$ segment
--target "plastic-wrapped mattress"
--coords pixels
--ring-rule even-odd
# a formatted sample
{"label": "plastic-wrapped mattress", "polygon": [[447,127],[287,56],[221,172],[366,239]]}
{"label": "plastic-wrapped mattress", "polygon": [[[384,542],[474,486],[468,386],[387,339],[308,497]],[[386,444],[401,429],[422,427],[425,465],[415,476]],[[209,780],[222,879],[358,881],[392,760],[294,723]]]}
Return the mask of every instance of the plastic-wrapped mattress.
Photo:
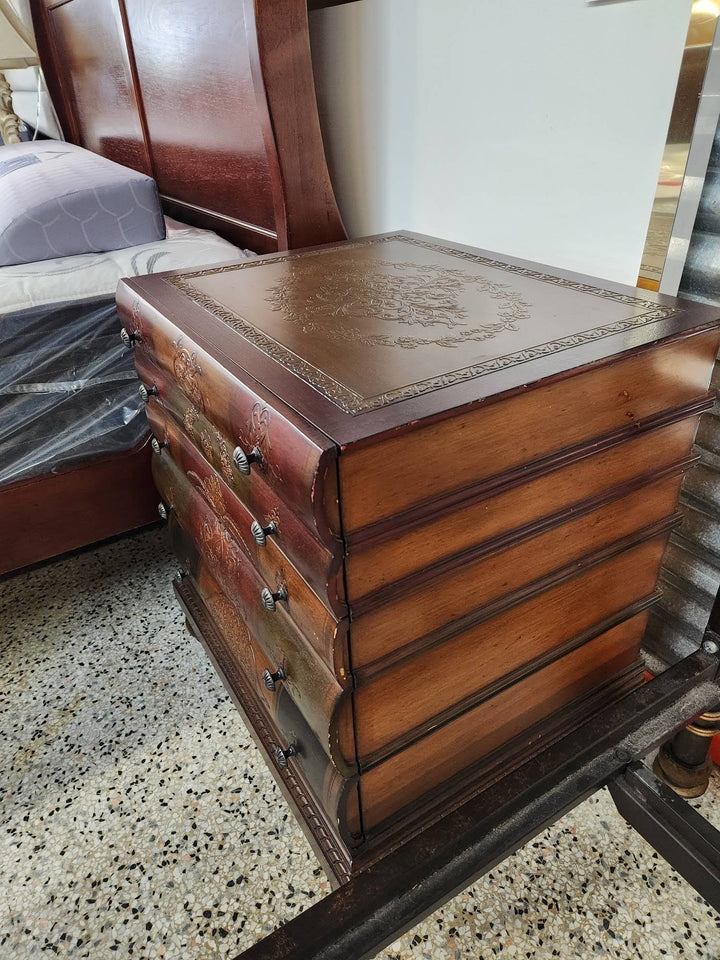
{"label": "plastic-wrapped mattress", "polygon": [[0,484],[10,483],[137,446],[148,432],[133,365],[132,351],[122,345],[114,293],[119,277],[242,259],[249,255],[209,232],[168,221],[168,239],[108,254],[88,255],[0,269]]}
{"label": "plastic-wrapped mattress", "polygon": [[122,346],[114,298],[104,298],[61,305],[47,305],[8,315],[0,320],[0,483],[7,483],[138,445],[148,430],[137,388],[131,351]]}

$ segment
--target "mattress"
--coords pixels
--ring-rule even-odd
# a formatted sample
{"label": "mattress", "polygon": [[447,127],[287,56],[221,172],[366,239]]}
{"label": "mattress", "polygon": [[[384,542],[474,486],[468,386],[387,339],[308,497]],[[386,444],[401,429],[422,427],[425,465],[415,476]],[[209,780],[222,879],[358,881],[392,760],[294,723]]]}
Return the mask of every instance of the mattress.
{"label": "mattress", "polygon": [[254,255],[249,251],[243,251],[209,231],[185,225],[166,217],[167,239],[106,253],[87,254],[0,268],[0,315],[42,305],[113,296],[120,278],[227,261],[235,261]]}
{"label": "mattress", "polygon": [[240,250],[212,233],[167,220],[167,239],[105,254],[93,254],[0,268],[0,484],[22,480],[137,446],[148,433],[131,351],[123,346],[113,293],[121,277],[244,259],[255,254]]}

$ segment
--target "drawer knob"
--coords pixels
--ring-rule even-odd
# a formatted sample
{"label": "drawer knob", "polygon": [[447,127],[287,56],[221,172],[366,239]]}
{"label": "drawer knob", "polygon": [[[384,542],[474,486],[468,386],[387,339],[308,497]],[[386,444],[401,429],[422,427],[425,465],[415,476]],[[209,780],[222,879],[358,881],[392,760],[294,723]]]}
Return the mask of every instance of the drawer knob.
{"label": "drawer knob", "polygon": [[158,389],[154,384],[150,387],[148,387],[143,384],[142,383],[138,389],[138,391],[141,399],[144,403],[148,403],[150,396],[158,396]]}
{"label": "drawer knob", "polygon": [[158,513],[162,521],[166,521],[168,519],[169,509],[162,501],[158,505]]}
{"label": "drawer knob", "polygon": [[288,748],[284,750],[280,747],[277,747],[274,752],[274,757],[277,764],[282,768],[288,768],[288,758],[299,755],[296,746],[291,744]]}
{"label": "drawer knob", "polygon": [[253,521],[250,528],[253,538],[258,545],[263,546],[266,544],[266,536],[277,533],[277,527],[274,522],[270,522],[265,528],[257,521]]}
{"label": "drawer knob", "polygon": [[132,347],[137,342],[142,342],[141,336],[136,332],[128,332],[124,327],[121,329],[120,336],[121,340],[124,346],[128,348]]}
{"label": "drawer knob", "polygon": [[157,437],[153,436],[151,440],[151,446],[153,451],[156,455],[160,455],[163,448],[168,447],[167,441],[160,441]]}
{"label": "drawer knob", "polygon": [[281,666],[279,667],[275,673],[271,673],[269,669],[265,669],[262,674],[263,683],[268,690],[273,691],[276,689],[276,683],[285,680],[286,676]]}
{"label": "drawer knob", "polygon": [[251,453],[246,455],[239,445],[233,450],[232,457],[234,462],[239,472],[245,475],[249,475],[250,471],[250,465],[253,463],[259,463],[263,460],[261,452],[257,446],[253,447]]}
{"label": "drawer knob", "polygon": [[279,587],[277,592],[273,593],[267,588],[262,589],[261,597],[263,605],[267,610],[272,611],[276,610],[276,602],[280,600],[287,601],[288,597],[287,591],[284,585]]}

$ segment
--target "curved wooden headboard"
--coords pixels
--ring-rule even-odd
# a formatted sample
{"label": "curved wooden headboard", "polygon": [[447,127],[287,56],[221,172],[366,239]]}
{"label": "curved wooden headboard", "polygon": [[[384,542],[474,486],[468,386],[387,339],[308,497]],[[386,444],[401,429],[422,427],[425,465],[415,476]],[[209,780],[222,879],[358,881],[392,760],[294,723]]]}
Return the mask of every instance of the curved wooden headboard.
{"label": "curved wooden headboard", "polygon": [[155,177],[167,213],[186,222],[211,229],[237,244],[263,253],[344,239],[345,235],[328,174],[319,123],[311,62],[306,0],[30,0],[41,61],[66,139]]}

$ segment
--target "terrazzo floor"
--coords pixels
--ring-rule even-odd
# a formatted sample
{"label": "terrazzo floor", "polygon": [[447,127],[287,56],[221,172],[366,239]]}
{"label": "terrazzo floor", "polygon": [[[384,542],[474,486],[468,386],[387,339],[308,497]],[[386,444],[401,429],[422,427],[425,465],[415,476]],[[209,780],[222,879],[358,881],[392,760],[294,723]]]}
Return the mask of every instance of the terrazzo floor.
{"label": "terrazzo floor", "polygon": [[[328,883],[198,643],[187,635],[169,583],[175,567],[162,530],[153,530],[35,569],[0,584],[0,754],[2,821],[0,844],[0,960],[47,956],[100,959],[129,957],[186,960],[231,957],[329,892]],[[484,958],[720,958],[720,918],[616,813],[607,793],[600,792],[381,954],[384,960]],[[701,808],[715,822],[720,821],[720,786],[717,774]]]}

